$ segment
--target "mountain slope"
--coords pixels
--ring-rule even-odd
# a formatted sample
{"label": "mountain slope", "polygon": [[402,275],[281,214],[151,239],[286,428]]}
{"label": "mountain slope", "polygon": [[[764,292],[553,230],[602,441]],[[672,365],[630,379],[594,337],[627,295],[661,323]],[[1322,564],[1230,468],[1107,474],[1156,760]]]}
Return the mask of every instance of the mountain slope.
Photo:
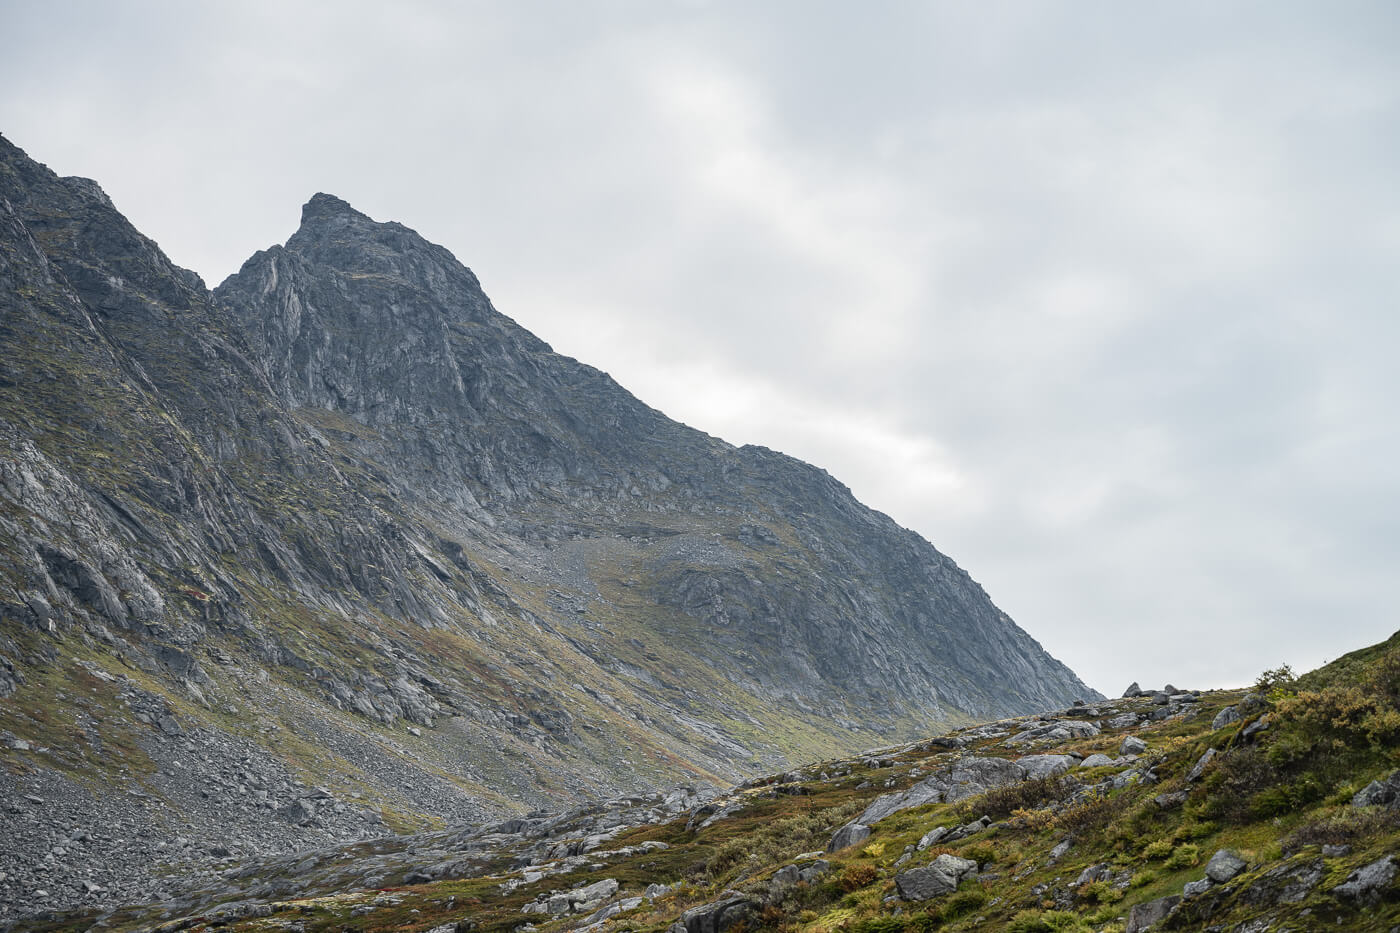
{"label": "mountain slope", "polygon": [[959,729],[949,734],[754,779],[697,805],[678,797],[614,800],[566,812],[238,864],[153,906],[54,916],[34,929],[83,929],[99,919],[105,929],[273,930],[459,933],[518,930],[719,933],[774,930],[795,933],[929,933],[934,930],[1036,933],[1145,933],[1149,930],[1393,930],[1400,921],[1400,780],[1394,742],[1400,720],[1400,635],[1294,681],[1286,671],[1268,671],[1254,689],[1207,692],[1166,690]]}
{"label": "mountain slope", "polygon": [[[1092,693],[1001,612],[963,571],[920,538],[860,504],[826,473],[763,448],[736,448],[664,418],[594,369],[559,355],[492,309],[471,272],[399,224],[377,224],[330,196],[313,197],[289,243],[257,254],[213,294],[131,226],[92,181],[58,177],[0,138],[0,738],[6,796],[42,798],[44,811],[6,813],[1,831],[20,842],[1,855],[0,907],[56,846],[71,872],[49,886],[83,898],[85,879],[113,899],[152,891],[149,868],[166,842],[182,836],[193,871],[207,868],[212,843],[253,854],[503,813],[680,782],[709,784],[950,724],[1049,706]],[[72,827],[120,812],[127,827],[74,844]]]}

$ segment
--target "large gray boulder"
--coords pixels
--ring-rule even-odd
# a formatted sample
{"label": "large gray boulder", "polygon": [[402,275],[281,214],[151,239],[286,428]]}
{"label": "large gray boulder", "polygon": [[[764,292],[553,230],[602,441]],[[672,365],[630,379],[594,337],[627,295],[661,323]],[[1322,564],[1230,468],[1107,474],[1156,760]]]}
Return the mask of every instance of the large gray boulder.
{"label": "large gray boulder", "polygon": [[1138,737],[1129,735],[1124,737],[1119,750],[1121,755],[1139,755],[1144,753],[1147,749],[1147,745],[1145,741]]}
{"label": "large gray boulder", "polygon": [[1076,759],[1068,755],[1060,755],[1046,754],[1025,756],[1017,761],[1024,768],[1026,779],[1040,779],[1050,777],[1067,772],[1076,766]]}
{"label": "large gray boulder", "polygon": [[1237,707],[1232,705],[1221,709],[1213,719],[1211,728],[1214,730],[1223,728],[1228,725],[1240,721],[1242,717]]}
{"label": "large gray boulder", "polygon": [[1206,876],[1215,883],[1223,883],[1230,880],[1245,870],[1247,866],[1245,860],[1232,850],[1220,849],[1212,856],[1206,868]]}
{"label": "large gray boulder", "polygon": [[929,865],[901,873],[894,878],[901,898],[910,901],[922,901],[954,892],[962,880],[977,871],[977,862],[948,854],[941,854]]}
{"label": "large gray boulder", "polygon": [[871,831],[869,826],[859,822],[852,822],[841,827],[834,833],[827,847],[827,852],[835,852],[857,844],[870,836]]}
{"label": "large gray boulder", "polygon": [[722,933],[750,916],[757,905],[754,901],[743,895],[731,891],[715,902],[689,909],[683,913],[680,921],[687,933]]}

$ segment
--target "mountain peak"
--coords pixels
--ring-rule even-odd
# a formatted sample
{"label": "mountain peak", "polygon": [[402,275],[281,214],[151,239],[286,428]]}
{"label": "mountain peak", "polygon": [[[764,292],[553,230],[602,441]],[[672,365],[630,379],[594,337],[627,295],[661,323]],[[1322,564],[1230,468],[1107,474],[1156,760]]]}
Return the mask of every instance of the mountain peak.
{"label": "mountain peak", "polygon": [[347,202],[342,199],[330,194],[318,192],[302,207],[301,225],[305,227],[313,224],[339,220],[371,220],[368,216],[356,210]]}

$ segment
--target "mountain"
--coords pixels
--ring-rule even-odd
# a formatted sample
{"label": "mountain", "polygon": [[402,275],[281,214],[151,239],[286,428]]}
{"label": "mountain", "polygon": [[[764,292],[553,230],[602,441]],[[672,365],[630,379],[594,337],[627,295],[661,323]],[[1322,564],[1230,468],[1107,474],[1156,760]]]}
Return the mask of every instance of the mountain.
{"label": "mountain", "polygon": [[26,842],[0,854],[0,909],[28,898],[40,871],[57,901],[159,894],[150,865],[173,858],[192,872],[209,871],[227,849],[244,856],[523,813],[533,808],[682,784],[681,797],[791,763],[1097,696],[1000,611],[966,573],[919,536],[864,506],[824,471],[761,447],[736,447],[665,418],[597,370],[561,355],[493,309],[471,271],[403,225],[375,222],[331,195],[313,196],[288,243],[258,253],[213,292],[129,225],[94,181],[57,176],[0,138],[0,744],[5,798],[42,800],[42,813],[14,806],[0,819],[0,834]]}

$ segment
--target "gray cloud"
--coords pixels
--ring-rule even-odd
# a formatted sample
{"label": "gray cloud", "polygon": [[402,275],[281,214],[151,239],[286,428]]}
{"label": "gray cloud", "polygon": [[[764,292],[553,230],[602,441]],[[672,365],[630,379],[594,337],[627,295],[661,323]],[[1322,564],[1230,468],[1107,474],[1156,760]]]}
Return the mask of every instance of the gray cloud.
{"label": "gray cloud", "polygon": [[212,282],[293,229],[300,204],[315,190],[333,191],[379,219],[401,219],[474,266],[499,307],[563,351],[591,362],[670,415],[733,441],[763,443],[815,462],[959,560],[1024,627],[1100,689],[1116,690],[1129,681],[1232,685],[1282,661],[1308,667],[1395,630],[1400,529],[1395,366],[1400,205],[1392,169],[1400,152],[1400,9],[1387,2],[866,4],[594,2],[571,4],[7,3],[0,69],[0,128],[58,172],[96,176],[135,223]]}

